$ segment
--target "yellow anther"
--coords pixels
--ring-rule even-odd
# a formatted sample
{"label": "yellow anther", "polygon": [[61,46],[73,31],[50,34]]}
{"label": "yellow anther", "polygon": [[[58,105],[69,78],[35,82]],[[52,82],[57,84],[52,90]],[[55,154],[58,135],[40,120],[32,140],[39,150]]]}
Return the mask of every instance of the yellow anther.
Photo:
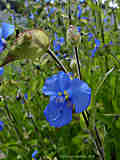
{"label": "yellow anther", "polygon": [[73,78],[74,77],[70,76],[70,79],[73,80]]}
{"label": "yellow anther", "polygon": [[68,99],[69,95],[67,92],[67,91],[64,90],[64,94],[66,99]]}
{"label": "yellow anther", "polygon": [[69,99],[69,96],[66,95],[65,98],[66,100]]}
{"label": "yellow anther", "polygon": [[67,95],[67,91],[64,90],[64,95]]}
{"label": "yellow anther", "polygon": [[57,93],[59,94],[57,95],[62,96],[62,93],[60,92]]}

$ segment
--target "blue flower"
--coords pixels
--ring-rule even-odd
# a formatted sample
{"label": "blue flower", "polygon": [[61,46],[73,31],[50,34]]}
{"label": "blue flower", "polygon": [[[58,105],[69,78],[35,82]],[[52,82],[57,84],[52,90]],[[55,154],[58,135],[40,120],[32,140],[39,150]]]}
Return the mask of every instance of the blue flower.
{"label": "blue flower", "polygon": [[5,45],[4,41],[0,38],[0,53],[4,50],[5,46]]}
{"label": "blue flower", "polygon": [[60,46],[59,42],[58,44],[56,40],[53,40],[53,45],[55,53],[56,52],[60,51],[61,46]]}
{"label": "blue flower", "polygon": [[4,72],[4,68],[2,67],[0,67],[0,77]]}
{"label": "blue flower", "polygon": [[77,16],[79,20],[82,14],[82,9],[80,5],[78,5],[78,13]]}
{"label": "blue flower", "polygon": [[59,72],[58,74],[54,75],[46,80],[42,90],[44,94],[50,96],[50,102],[47,106],[44,111],[44,114],[47,120],[50,124],[52,126],[57,127],[61,127],[69,123],[72,119],[72,110],[74,105],[75,107],[75,112],[78,113],[82,112],[89,106],[91,98],[91,90],[87,84],[84,81],[80,80],[77,78],[72,79],[70,75],[63,72]]}
{"label": "blue flower", "polygon": [[0,131],[4,130],[3,129],[4,124],[1,120],[0,122]]}
{"label": "blue flower", "polygon": [[34,19],[34,15],[35,14],[31,13],[29,14],[29,18],[33,20]]}
{"label": "blue flower", "polygon": [[100,45],[100,40],[96,39],[95,40],[95,46],[97,49]]}
{"label": "blue flower", "polygon": [[91,50],[92,55],[90,56],[93,57],[94,57],[96,52],[99,47],[101,43],[100,40],[99,40],[95,38],[94,40],[95,42],[95,46],[93,50]]}
{"label": "blue flower", "polygon": [[55,21],[57,20],[53,19],[52,18],[51,23],[55,23]]}
{"label": "blue flower", "polygon": [[64,37],[60,37],[59,40],[60,44],[63,44],[65,42]]}
{"label": "blue flower", "polygon": [[77,26],[78,33],[79,32],[81,31],[81,27],[79,26]]}
{"label": "blue flower", "polygon": [[56,8],[54,7],[52,8],[50,8],[50,10],[48,14],[48,18],[49,17],[56,11]]}
{"label": "blue flower", "polygon": [[54,34],[55,40],[53,40],[53,47],[55,52],[59,52],[61,48],[61,45],[65,43],[64,37],[61,37],[59,38],[56,32]]}
{"label": "blue flower", "polygon": [[0,38],[4,38],[5,39],[14,33],[15,28],[14,25],[13,25],[3,22],[1,25]]}
{"label": "blue flower", "polygon": [[109,43],[109,45],[112,45],[113,44],[112,39]]}
{"label": "blue flower", "polygon": [[32,160],[37,160],[35,157],[38,152],[36,149],[32,154]]}
{"label": "blue flower", "polygon": [[13,34],[14,30],[14,25],[11,25],[7,23],[3,22],[1,25],[0,32],[0,53],[4,50],[6,43],[5,44],[5,39],[12,34]]}
{"label": "blue flower", "polygon": [[55,31],[54,36],[56,41],[60,40],[59,39],[57,33]]}
{"label": "blue flower", "polygon": [[94,57],[97,50],[96,46],[95,48],[91,50],[92,55],[90,56],[93,57]]}
{"label": "blue flower", "polygon": [[88,41],[90,41],[93,37],[93,35],[90,31],[88,34]]}
{"label": "blue flower", "polygon": [[28,100],[28,94],[26,92],[24,95],[25,100]]}
{"label": "blue flower", "polygon": [[56,56],[58,57],[62,54],[59,53],[57,53]]}

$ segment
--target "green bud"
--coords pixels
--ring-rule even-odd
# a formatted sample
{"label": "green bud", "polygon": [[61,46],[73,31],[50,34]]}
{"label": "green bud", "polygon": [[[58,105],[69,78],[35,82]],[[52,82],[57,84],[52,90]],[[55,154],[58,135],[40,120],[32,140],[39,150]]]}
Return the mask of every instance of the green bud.
{"label": "green bud", "polygon": [[71,24],[67,31],[67,43],[69,44],[76,45],[74,46],[79,45],[80,41],[80,34],[77,29],[78,28],[72,25]]}

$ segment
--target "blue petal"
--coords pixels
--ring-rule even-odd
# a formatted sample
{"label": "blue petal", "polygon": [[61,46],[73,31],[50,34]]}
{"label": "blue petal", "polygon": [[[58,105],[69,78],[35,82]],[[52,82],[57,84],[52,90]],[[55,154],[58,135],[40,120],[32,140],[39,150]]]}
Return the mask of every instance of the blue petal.
{"label": "blue petal", "polygon": [[4,44],[1,38],[0,39],[0,54],[4,49]]}
{"label": "blue petal", "polygon": [[95,40],[96,47],[99,47],[100,45],[100,40],[96,39]]}
{"label": "blue petal", "polygon": [[34,14],[32,13],[30,13],[29,17],[30,19],[34,19]]}
{"label": "blue petal", "polygon": [[56,75],[54,75],[46,80],[45,83],[44,88],[43,86],[43,90],[42,90],[45,95],[56,96],[57,96],[59,91],[60,92],[63,94],[65,93],[63,92],[69,90],[69,94],[71,94],[72,91],[70,90],[69,89],[71,85],[71,81],[72,81],[70,78],[70,76],[72,76],[71,74],[67,74],[63,72],[60,72]]}
{"label": "blue petal", "polygon": [[77,28],[78,32],[80,32],[81,31],[81,27],[79,25]]}
{"label": "blue petal", "polygon": [[68,101],[65,101],[64,97],[58,97],[52,101],[50,101],[50,102],[47,106],[44,111],[44,114],[47,120],[50,124],[50,126],[59,127],[61,127],[68,124],[72,119],[72,104],[67,102]]}
{"label": "blue petal", "polygon": [[65,42],[64,37],[60,37],[60,39],[59,40],[62,45],[64,42]]}
{"label": "blue petal", "polygon": [[88,34],[88,41],[90,41],[93,37],[93,35],[90,31]]}
{"label": "blue petal", "polygon": [[62,93],[64,93],[64,91],[66,91],[70,88],[71,82],[70,75],[67,74],[63,72],[59,72],[58,74],[59,78],[59,88],[60,88]]}
{"label": "blue petal", "polygon": [[36,158],[35,157],[38,152],[36,149],[32,154],[32,158]]}
{"label": "blue petal", "polygon": [[0,122],[0,131],[4,130],[3,129],[4,124],[1,120]]}
{"label": "blue petal", "polygon": [[79,9],[78,15],[77,13],[77,18],[80,19],[82,13]]}
{"label": "blue petal", "polygon": [[112,40],[108,43],[111,45],[113,44]]}
{"label": "blue petal", "polygon": [[59,79],[58,75],[53,75],[53,76],[49,78],[45,81],[45,85],[43,87],[42,92],[46,95],[54,96],[58,94],[58,92],[60,92],[61,91],[59,87]]}
{"label": "blue petal", "polygon": [[55,45],[54,50],[55,52],[60,51],[61,45],[60,44],[56,44],[56,47]]}
{"label": "blue petal", "polygon": [[2,67],[0,67],[0,77],[4,72],[4,68]]}
{"label": "blue petal", "polygon": [[53,40],[53,47],[55,47],[57,43],[57,41],[55,40]]}
{"label": "blue petal", "polygon": [[59,39],[57,33],[55,31],[54,36],[56,41],[60,40]]}
{"label": "blue petal", "polygon": [[2,25],[2,37],[5,39],[9,36],[13,34],[15,28],[14,25],[13,25],[3,22]]}
{"label": "blue petal", "polygon": [[57,58],[58,57],[62,55],[59,53],[56,54]]}
{"label": "blue petal", "polygon": [[51,23],[55,23],[55,21],[57,20],[53,19],[52,18]]}
{"label": "blue petal", "polygon": [[94,57],[97,50],[96,46],[93,50],[91,50],[92,55],[90,56],[93,57]]}
{"label": "blue petal", "polygon": [[50,8],[50,13],[49,11],[48,16],[50,16],[55,12],[56,8],[54,7],[52,8]]}
{"label": "blue petal", "polygon": [[89,106],[91,98],[91,88],[89,88],[89,87],[84,81],[77,79],[73,79],[75,80],[72,80],[71,88],[72,92],[71,100],[74,105],[75,103],[75,110],[78,114],[79,113],[83,111]]}
{"label": "blue petal", "polygon": [[79,5],[77,6],[78,10],[81,10],[81,5]]}
{"label": "blue petal", "polygon": [[25,100],[28,100],[28,94],[26,92],[24,95]]}

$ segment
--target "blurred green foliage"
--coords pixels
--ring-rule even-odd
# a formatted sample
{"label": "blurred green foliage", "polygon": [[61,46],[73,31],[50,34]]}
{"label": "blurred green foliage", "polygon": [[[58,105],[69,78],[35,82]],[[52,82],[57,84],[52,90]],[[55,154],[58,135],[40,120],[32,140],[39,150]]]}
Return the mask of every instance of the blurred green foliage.
{"label": "blurred green foliage", "polygon": [[[17,12],[10,7],[10,2],[2,12],[8,16],[5,21],[14,24],[17,29],[21,32],[28,29],[41,28],[46,31],[50,39],[51,43],[50,47],[54,51],[53,40],[55,40],[54,33],[56,32],[59,37],[64,37],[65,43],[61,45],[60,51],[56,51],[56,54],[60,53],[59,57],[69,71],[74,73],[77,76],[76,64],[74,60],[74,46],[67,41],[66,34],[70,24],[81,27],[80,41],[77,45],[78,49],[81,68],[82,78],[92,89],[92,99],[91,104],[88,108],[89,114],[89,122],[92,127],[96,123],[104,148],[105,158],[107,160],[119,160],[120,154],[119,132],[120,132],[120,84],[120,51],[119,47],[120,43],[120,30],[119,26],[120,16],[120,9],[113,9],[109,7],[109,1],[105,2],[104,6],[99,3],[95,4],[92,0],[80,4],[80,0],[76,1],[69,0],[67,1],[56,1],[53,3],[47,3],[44,1],[37,2],[30,0],[28,0],[28,6],[26,7],[23,0],[18,0],[22,7],[17,6]],[[49,99],[42,94],[42,89],[45,79],[58,72],[60,69],[54,60],[47,56],[47,60],[43,58],[44,62],[39,59],[34,61],[24,60],[14,62],[4,67],[5,72],[0,77],[0,118],[4,123],[4,128],[0,133],[0,155],[4,154],[4,160],[24,160],[31,159],[31,156],[35,149],[39,151],[35,158],[45,160],[60,159],[88,159],[95,160],[99,159],[98,155],[88,130],[82,117],[81,114],[73,115],[73,120],[69,125],[56,129],[54,127],[50,127],[43,114],[45,108],[49,101]],[[95,37],[101,41],[101,45],[97,50],[94,57],[91,57],[91,51],[94,47],[94,38],[89,43],[87,35],[90,31]],[[78,19],[77,16],[79,3],[82,9],[82,17],[87,17],[87,20]],[[48,17],[48,13],[52,7],[56,7],[56,11]],[[15,38],[15,35],[8,40],[8,49]],[[6,49],[0,56],[1,61],[6,55],[8,51]],[[30,13],[34,15],[34,20],[29,17]],[[24,94],[28,94],[28,99],[25,98]],[[108,18],[107,22],[103,22],[105,18]],[[108,44],[112,40],[112,45]],[[66,54],[67,58],[64,58],[64,54]],[[0,23],[4,20],[0,19]],[[11,17],[14,15],[14,19]]]}

